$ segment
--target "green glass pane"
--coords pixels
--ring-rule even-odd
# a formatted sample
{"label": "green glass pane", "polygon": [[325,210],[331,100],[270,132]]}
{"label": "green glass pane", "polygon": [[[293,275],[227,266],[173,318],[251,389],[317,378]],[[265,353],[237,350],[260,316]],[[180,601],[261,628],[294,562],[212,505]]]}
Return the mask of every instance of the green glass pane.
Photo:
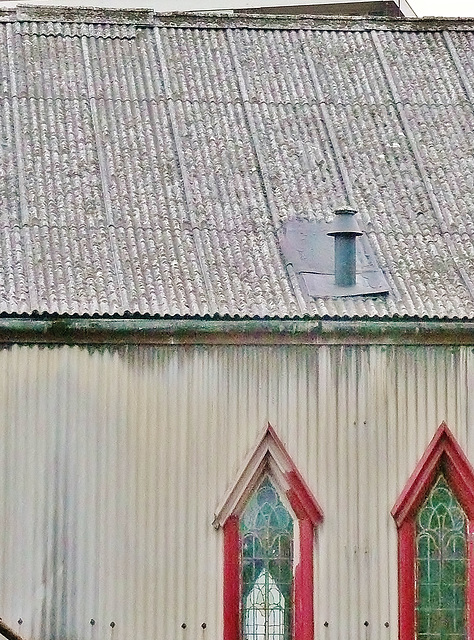
{"label": "green glass pane", "polygon": [[291,640],[291,601],[293,574],[293,520],[269,478],[265,477],[249,500],[240,518],[240,529],[242,544],[241,556],[242,574],[242,627],[244,640]]}
{"label": "green glass pane", "polygon": [[418,513],[416,525],[416,531],[417,629],[417,640],[466,640],[466,598],[467,564],[466,540],[467,522],[465,514],[442,474],[440,475],[434,485]]}

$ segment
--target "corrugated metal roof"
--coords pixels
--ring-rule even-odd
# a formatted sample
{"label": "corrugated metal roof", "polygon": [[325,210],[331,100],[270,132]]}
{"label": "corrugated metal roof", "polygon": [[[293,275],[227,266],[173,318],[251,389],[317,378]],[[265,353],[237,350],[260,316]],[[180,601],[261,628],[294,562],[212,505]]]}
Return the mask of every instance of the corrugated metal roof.
{"label": "corrugated metal roof", "polygon": [[[0,312],[10,314],[48,314],[255,317],[375,317],[474,318],[474,27],[474,20],[327,19],[256,17],[153,16],[152,12],[24,8],[0,12]],[[285,267],[276,233],[287,220],[330,220],[334,208],[346,204],[355,208],[391,289],[387,296],[310,299]]]}

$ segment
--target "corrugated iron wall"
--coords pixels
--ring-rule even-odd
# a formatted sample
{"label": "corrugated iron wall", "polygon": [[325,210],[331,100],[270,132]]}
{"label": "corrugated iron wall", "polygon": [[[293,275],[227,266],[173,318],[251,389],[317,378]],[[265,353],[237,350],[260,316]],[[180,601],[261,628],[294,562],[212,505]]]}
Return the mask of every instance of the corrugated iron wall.
{"label": "corrugated iron wall", "polygon": [[469,457],[474,462],[473,349],[469,347],[329,346],[293,346],[112,347],[108,348],[15,346],[0,351],[1,444],[0,451],[0,615],[27,637],[39,640],[144,639],[177,640],[222,638],[222,532],[212,529],[213,513],[268,420],[273,424],[326,514],[316,540],[316,637],[331,640],[397,638],[397,534],[389,511],[440,422],[445,419]]}

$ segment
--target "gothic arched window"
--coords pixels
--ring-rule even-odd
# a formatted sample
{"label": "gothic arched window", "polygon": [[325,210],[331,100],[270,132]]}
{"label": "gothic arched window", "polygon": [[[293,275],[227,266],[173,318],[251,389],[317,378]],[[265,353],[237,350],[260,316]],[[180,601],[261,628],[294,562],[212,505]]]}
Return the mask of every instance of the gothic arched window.
{"label": "gothic arched window", "polygon": [[322,512],[272,427],[269,425],[234,485],[228,493],[214,520],[216,528],[222,527],[224,532],[224,640],[313,640],[314,629],[313,600],[313,562],[314,526],[322,520]]}
{"label": "gothic arched window", "polygon": [[474,559],[472,555],[470,537],[474,531],[474,470],[444,422],[439,428],[392,511],[397,525],[399,538],[399,640],[463,640],[474,637],[474,611],[469,605],[474,593]]}
{"label": "gothic arched window", "polygon": [[425,638],[435,637],[442,629],[446,637],[452,640],[463,640],[466,636],[466,620],[467,604],[466,597],[467,575],[467,518],[461,506],[442,473],[440,472],[423,505],[419,509],[416,518],[416,628],[418,637]]}
{"label": "gothic arched window", "polygon": [[245,640],[290,640],[291,632],[293,572],[293,516],[284,505],[269,477],[265,476],[250,498],[244,509],[240,518],[242,586],[241,591],[241,613],[242,635]]}

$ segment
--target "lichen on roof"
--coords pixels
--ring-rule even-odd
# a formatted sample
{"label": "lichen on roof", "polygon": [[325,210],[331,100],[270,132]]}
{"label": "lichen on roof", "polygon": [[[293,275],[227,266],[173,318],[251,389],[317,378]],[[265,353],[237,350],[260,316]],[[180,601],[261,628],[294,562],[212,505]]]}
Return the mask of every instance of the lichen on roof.
{"label": "lichen on roof", "polygon": [[[156,14],[148,10],[69,9],[25,6],[0,12],[1,131],[0,175],[0,313],[163,317],[372,318],[474,319],[474,154],[474,20],[239,16]],[[289,220],[329,220],[342,202],[357,210],[364,232],[390,287],[387,297],[308,298],[283,260],[277,232]]]}

